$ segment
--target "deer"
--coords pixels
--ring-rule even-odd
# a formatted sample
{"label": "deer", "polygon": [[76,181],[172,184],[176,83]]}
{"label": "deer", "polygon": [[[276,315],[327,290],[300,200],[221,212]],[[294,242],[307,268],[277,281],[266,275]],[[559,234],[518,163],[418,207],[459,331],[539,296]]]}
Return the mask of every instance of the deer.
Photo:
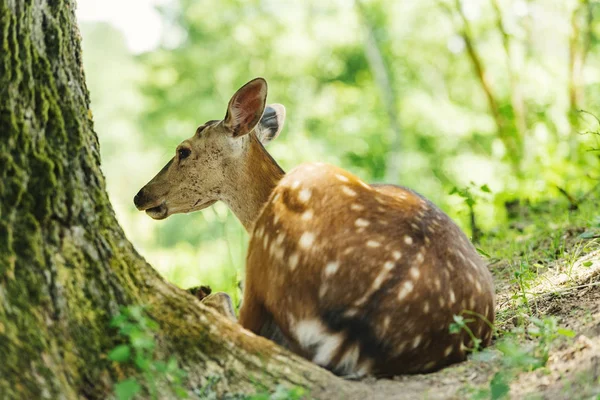
{"label": "deer", "polygon": [[[301,164],[286,174],[263,146],[279,135],[285,119],[285,108],[279,104],[267,104],[267,81],[257,77],[242,86],[229,101],[224,119],[209,121],[198,127],[194,135],[177,146],[174,158],[134,196],[134,206],[158,221],[173,214],[198,211],[221,200],[231,209],[249,234],[243,298],[238,320],[242,327],[259,336],[266,328],[276,326],[290,350],[341,376],[362,377],[369,375],[381,377],[415,373],[427,373],[464,360],[476,345],[487,346],[491,342],[495,310],[494,287],[491,273],[467,237],[451,218],[430,201],[411,189],[389,184],[369,184],[344,169],[320,162]],[[466,329],[449,333],[456,315],[465,315]]]}

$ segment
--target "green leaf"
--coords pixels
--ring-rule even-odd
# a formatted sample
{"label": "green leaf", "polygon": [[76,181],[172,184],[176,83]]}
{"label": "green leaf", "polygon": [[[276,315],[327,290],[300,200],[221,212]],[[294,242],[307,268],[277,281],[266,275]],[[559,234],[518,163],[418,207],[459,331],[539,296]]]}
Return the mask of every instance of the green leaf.
{"label": "green leaf", "polygon": [[119,400],[128,400],[133,398],[136,394],[140,392],[141,388],[137,381],[133,378],[129,378],[115,384],[115,394]]}
{"label": "green leaf", "polygon": [[558,328],[557,331],[558,334],[566,337],[571,338],[575,336],[576,334],[575,332],[569,329],[563,328]]}
{"label": "green leaf", "polygon": [[150,359],[138,354],[135,358],[134,362],[135,364],[141,371],[146,372],[150,369],[151,361]]}
{"label": "green leaf", "polygon": [[115,361],[121,363],[128,361],[130,357],[131,353],[131,349],[128,345],[124,344],[116,346],[108,355],[108,358],[113,361]]}
{"label": "green leaf", "polygon": [[166,373],[167,371],[167,365],[165,362],[161,361],[155,361],[152,363],[155,370],[160,373]]}
{"label": "green leaf", "polygon": [[476,248],[476,251],[483,256],[489,258],[491,258],[491,256],[482,249],[480,248]]}
{"label": "green leaf", "polygon": [[453,315],[453,320],[460,326],[464,326],[464,318],[460,315]]}
{"label": "green leaf", "polygon": [[186,390],[183,388],[179,386],[176,386],[174,389],[175,395],[179,398],[188,398],[188,394]]}
{"label": "green leaf", "polygon": [[586,267],[591,267],[593,263],[591,261],[587,261],[583,263],[583,266]]}
{"label": "green leaf", "polygon": [[495,374],[490,383],[491,394],[491,398],[494,400],[505,398],[508,394],[510,390],[510,387],[506,381],[506,377],[501,371]]}
{"label": "green leaf", "polygon": [[122,314],[118,314],[111,319],[110,326],[113,327],[121,327],[128,319],[128,317],[126,315]]}
{"label": "green leaf", "polygon": [[487,184],[485,184],[480,187],[480,190],[486,193],[491,193],[491,191]]}
{"label": "green leaf", "polygon": [[579,238],[586,239],[591,239],[596,237],[596,233],[597,232],[589,230],[591,231],[586,231],[579,235]]}
{"label": "green leaf", "polygon": [[132,332],[130,336],[131,338],[131,343],[134,348],[139,349],[153,349],[155,346],[155,342],[154,337],[143,332]]}
{"label": "green leaf", "polygon": [[455,323],[451,323],[449,327],[449,333],[454,334],[460,333],[461,329],[461,327],[459,324]]}

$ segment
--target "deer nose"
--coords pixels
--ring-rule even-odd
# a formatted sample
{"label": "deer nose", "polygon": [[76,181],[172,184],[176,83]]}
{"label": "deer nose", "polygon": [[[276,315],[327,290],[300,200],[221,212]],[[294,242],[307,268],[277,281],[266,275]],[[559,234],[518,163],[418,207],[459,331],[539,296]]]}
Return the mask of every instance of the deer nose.
{"label": "deer nose", "polygon": [[143,198],[144,198],[143,189],[141,189],[134,197],[133,201],[136,208],[140,208]]}

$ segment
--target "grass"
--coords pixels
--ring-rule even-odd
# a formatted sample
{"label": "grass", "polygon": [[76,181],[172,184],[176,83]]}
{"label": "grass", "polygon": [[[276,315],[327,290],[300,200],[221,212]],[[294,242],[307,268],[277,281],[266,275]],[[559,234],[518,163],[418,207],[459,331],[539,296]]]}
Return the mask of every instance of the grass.
{"label": "grass", "polygon": [[[461,392],[465,397],[475,399],[496,399],[507,398],[510,394],[510,385],[521,373],[544,368],[552,350],[561,344],[571,341],[576,333],[559,325],[557,318],[546,316],[543,309],[546,300],[573,291],[599,284],[599,282],[580,282],[580,276],[594,264],[590,261],[580,261],[585,255],[600,249],[600,191],[597,186],[594,193],[589,193],[575,208],[566,198],[540,202],[535,204],[519,202],[510,204],[513,217],[503,226],[491,232],[483,232],[480,238],[481,253],[487,256],[490,263],[490,269],[494,275],[498,294],[495,343],[491,349],[483,350],[484,357],[476,354],[475,358],[493,359],[485,356],[485,352],[500,352],[502,356],[494,361],[496,371],[487,385],[481,386],[466,385]],[[583,376],[579,381],[586,381],[589,377]],[[593,318],[588,312],[587,319]]]}

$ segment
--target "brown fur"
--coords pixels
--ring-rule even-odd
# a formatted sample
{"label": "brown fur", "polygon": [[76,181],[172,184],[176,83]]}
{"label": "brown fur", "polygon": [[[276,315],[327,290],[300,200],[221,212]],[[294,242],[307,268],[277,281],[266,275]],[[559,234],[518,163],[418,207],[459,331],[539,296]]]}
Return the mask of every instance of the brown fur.
{"label": "brown fur", "polygon": [[[208,121],[196,134],[179,145],[175,156],[134,198],[136,206],[158,220],[175,213],[199,210],[221,200],[229,206],[251,235],[247,259],[244,301],[240,316],[241,325],[258,334],[266,335],[319,364],[340,374],[360,376],[366,374],[387,375],[432,371],[463,359],[473,344],[466,332],[451,335],[448,330],[454,315],[473,311],[477,316],[466,314],[470,330],[487,346],[491,338],[490,324],[494,319],[494,292],[491,275],[464,233],[436,206],[408,189],[389,185],[368,185],[344,170],[319,163],[300,166],[286,175],[260,144],[278,136],[286,110],[277,104],[264,114],[267,90],[265,80],[257,78],[242,87],[230,101],[225,121]],[[231,313],[231,307],[221,307],[229,298],[211,295],[204,298],[218,303],[215,308]]]}
{"label": "brown fur", "polygon": [[[245,302],[259,303],[241,311],[240,322],[253,329],[261,318],[272,318],[303,355],[311,359],[317,358],[319,346],[303,347],[296,331],[300,321],[317,319],[322,322],[326,335],[340,335],[339,343],[325,367],[344,374],[361,372],[388,375],[412,372],[428,372],[465,358],[465,349],[474,347],[465,331],[454,336],[448,332],[454,316],[468,310],[482,315],[491,323],[494,319],[494,301],[491,275],[473,247],[458,227],[434,205],[411,191],[393,186],[373,187],[360,183],[359,179],[340,169],[326,165],[309,164],[291,171],[276,187],[256,223],[249,246]],[[491,338],[491,329],[482,318],[465,315],[472,321],[468,327],[487,345]],[[355,345],[361,350],[353,368],[339,368],[340,361]],[[312,243],[304,249],[299,240],[307,231],[314,235]],[[399,294],[407,280],[412,282],[412,290],[399,301]],[[329,275],[325,273],[327,263],[339,263],[337,270]],[[301,190],[310,191],[310,199],[301,202]],[[294,268],[290,268],[290,260],[296,254],[299,258]],[[362,210],[351,210],[352,203],[362,205]],[[301,217],[311,210],[313,217],[307,220]],[[418,268],[418,278],[410,274],[413,267]],[[379,274],[383,274],[377,287],[372,287]],[[389,270],[384,269],[385,262],[394,262]],[[394,250],[402,254],[397,261],[394,256]],[[349,182],[344,182],[335,176],[343,176]],[[352,189],[346,193],[344,187]]]}

